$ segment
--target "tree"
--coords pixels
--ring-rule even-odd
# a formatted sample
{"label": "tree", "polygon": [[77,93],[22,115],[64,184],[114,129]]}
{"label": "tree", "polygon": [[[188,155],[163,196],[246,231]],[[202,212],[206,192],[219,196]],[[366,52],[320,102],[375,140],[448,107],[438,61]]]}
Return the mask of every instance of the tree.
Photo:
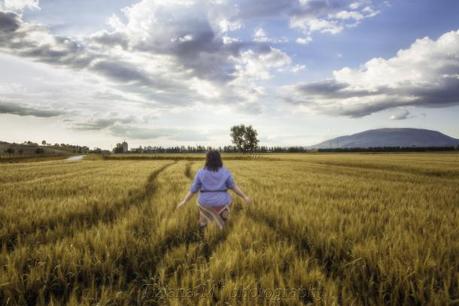
{"label": "tree", "polygon": [[46,140],[43,140],[42,143],[42,145],[46,145],[47,144]]}
{"label": "tree", "polygon": [[231,129],[231,134],[232,141],[238,151],[243,151],[244,137],[245,130],[245,126],[244,125],[240,125],[238,126],[233,126]]}
{"label": "tree", "polygon": [[238,126],[233,126],[231,129],[231,135],[232,141],[235,146],[237,151],[245,153],[249,152],[253,152],[256,150],[259,141],[257,137],[258,135],[257,131],[251,126],[246,126],[242,124]]}
{"label": "tree", "polygon": [[244,151],[247,152],[254,152],[257,148],[259,140],[257,139],[258,134],[256,130],[251,127],[253,126],[247,126],[246,129],[244,136]]}
{"label": "tree", "polygon": [[11,147],[10,147],[6,149],[5,152],[10,155],[13,155],[15,153],[15,149]]}

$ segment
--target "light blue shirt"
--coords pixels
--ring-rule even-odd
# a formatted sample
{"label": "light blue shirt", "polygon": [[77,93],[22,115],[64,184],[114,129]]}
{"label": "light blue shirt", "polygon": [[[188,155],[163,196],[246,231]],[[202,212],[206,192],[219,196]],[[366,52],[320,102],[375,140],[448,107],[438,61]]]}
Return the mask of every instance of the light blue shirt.
{"label": "light blue shirt", "polygon": [[200,169],[196,174],[193,182],[190,188],[191,192],[195,193],[199,191],[198,201],[201,206],[214,206],[229,205],[232,201],[231,197],[227,191],[227,189],[234,187],[235,183],[229,170],[224,167],[220,167],[217,171],[211,171],[205,168]]}

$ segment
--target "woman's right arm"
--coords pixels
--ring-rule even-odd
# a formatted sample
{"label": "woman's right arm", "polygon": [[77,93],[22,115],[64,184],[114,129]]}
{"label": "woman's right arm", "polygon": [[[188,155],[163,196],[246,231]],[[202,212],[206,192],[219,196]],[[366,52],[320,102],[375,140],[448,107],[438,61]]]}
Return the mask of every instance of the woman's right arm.
{"label": "woman's right arm", "polygon": [[240,189],[238,185],[234,184],[234,185],[231,189],[247,203],[245,204],[249,204],[251,203],[251,199]]}

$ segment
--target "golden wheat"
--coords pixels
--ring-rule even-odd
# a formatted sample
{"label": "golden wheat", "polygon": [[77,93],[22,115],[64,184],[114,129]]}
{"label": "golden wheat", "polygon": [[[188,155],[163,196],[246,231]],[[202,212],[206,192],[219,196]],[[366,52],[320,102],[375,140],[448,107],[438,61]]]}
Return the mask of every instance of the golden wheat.
{"label": "golden wheat", "polygon": [[237,182],[254,200],[249,207],[235,199],[229,224],[222,232],[211,226],[203,235],[197,227],[197,210],[194,201],[176,212],[175,205],[187,190],[195,172],[203,165],[199,155],[144,156],[131,161],[127,155],[115,160],[90,159],[80,162],[51,161],[34,163],[0,164],[0,244],[0,304],[7,305],[212,305],[218,304],[241,305],[445,305],[459,303],[459,155],[447,153],[421,154],[277,154],[252,157],[228,155],[225,163],[232,171]]}

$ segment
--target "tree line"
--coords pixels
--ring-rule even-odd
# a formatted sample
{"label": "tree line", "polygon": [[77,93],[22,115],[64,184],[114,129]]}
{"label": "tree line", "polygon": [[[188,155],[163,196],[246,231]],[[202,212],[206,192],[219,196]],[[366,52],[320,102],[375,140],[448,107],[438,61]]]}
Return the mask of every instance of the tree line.
{"label": "tree line", "polygon": [[[293,153],[316,152],[402,152],[443,151],[459,150],[459,147],[385,147],[363,148],[345,148],[323,149],[314,149],[304,146],[259,146],[258,132],[250,125],[247,126],[242,124],[231,127],[230,131],[231,145],[215,147],[198,145],[196,146],[173,146],[169,147],[155,146],[148,146],[131,149],[128,153],[204,153],[210,150],[217,150],[224,153]],[[116,153],[122,153],[120,149],[120,143],[113,151]]]}

